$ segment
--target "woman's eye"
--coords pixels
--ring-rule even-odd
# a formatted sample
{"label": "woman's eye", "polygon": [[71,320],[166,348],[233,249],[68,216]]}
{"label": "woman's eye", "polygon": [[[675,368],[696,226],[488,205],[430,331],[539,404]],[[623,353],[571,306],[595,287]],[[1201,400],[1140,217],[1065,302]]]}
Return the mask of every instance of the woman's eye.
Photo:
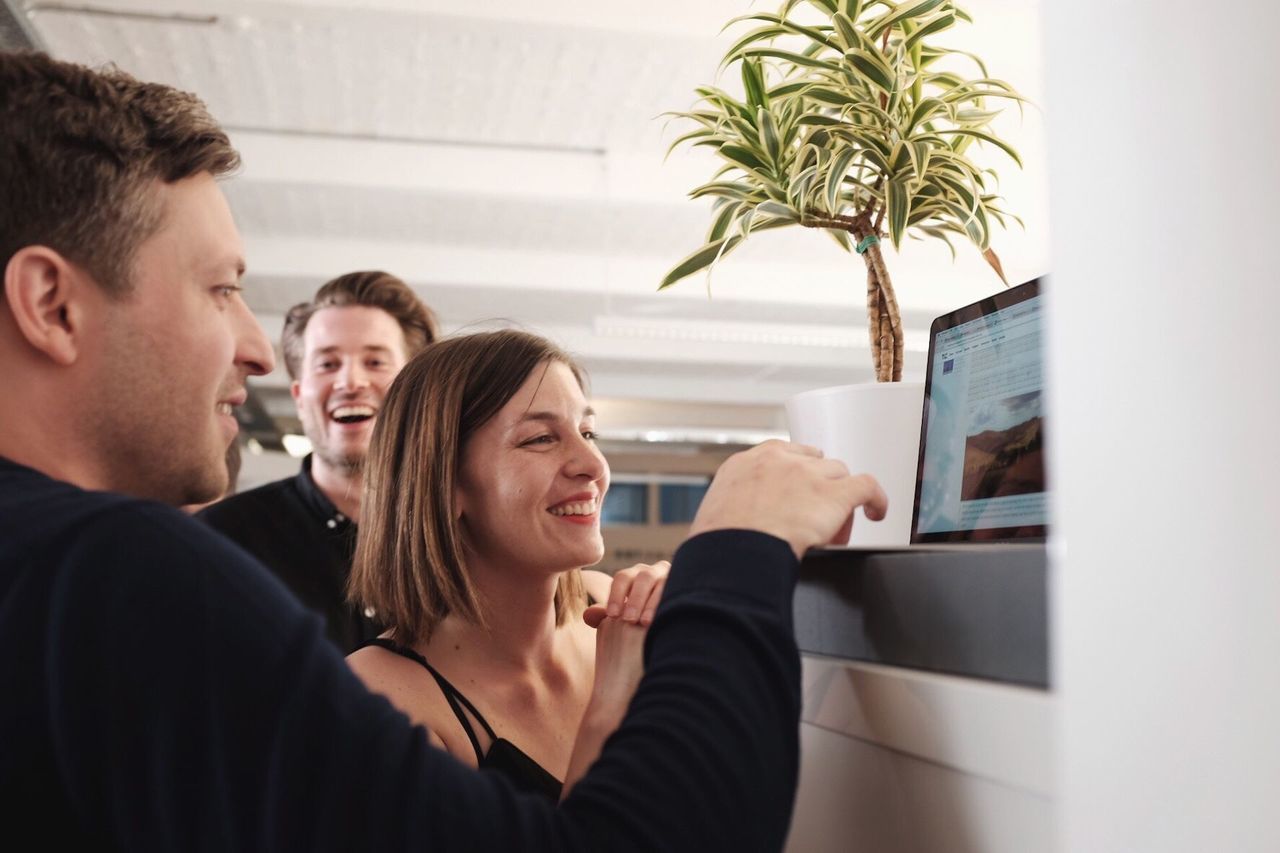
{"label": "woman's eye", "polygon": [[539,444],[545,444],[550,443],[553,439],[551,435],[547,434],[543,434],[528,439],[521,443],[521,446],[525,446]]}
{"label": "woman's eye", "polygon": [[590,441],[596,441],[598,438],[598,434],[593,430],[584,430],[582,433],[582,437]]}

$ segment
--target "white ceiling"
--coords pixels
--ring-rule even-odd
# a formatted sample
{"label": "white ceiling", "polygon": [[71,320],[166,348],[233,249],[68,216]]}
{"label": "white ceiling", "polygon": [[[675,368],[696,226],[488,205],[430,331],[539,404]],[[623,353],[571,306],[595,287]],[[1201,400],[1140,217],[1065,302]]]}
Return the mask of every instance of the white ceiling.
{"label": "white ceiling", "polygon": [[[54,56],[95,64],[111,60],[134,74],[197,92],[229,130],[244,159],[244,171],[226,186],[249,250],[248,301],[273,336],[285,310],[332,276],[356,269],[385,268],[412,283],[451,331],[501,317],[550,335],[583,357],[599,398],[646,401],[691,412],[702,402],[729,417],[734,405],[758,415],[756,427],[781,426],[780,403],[805,388],[869,380],[861,263],[816,232],[797,230],[760,234],[716,271],[708,300],[706,277],[694,277],[661,294],[655,288],[668,268],[701,243],[709,206],[683,196],[716,168],[711,160],[682,151],[662,161],[671,132],[657,114],[691,106],[694,86],[712,81],[728,39],[716,34],[729,17],[776,6],[739,0],[654,0],[636,5],[565,0],[542,3],[382,0],[361,3],[123,0],[60,3],[23,1],[29,22]],[[932,317],[1000,289],[1000,283],[971,248],[953,265],[946,247],[914,242],[888,259],[909,329],[907,373],[922,376],[924,333]],[[1024,154],[1025,172],[994,157],[1009,208],[1027,220],[1027,229],[998,235],[995,245],[1013,282],[1046,272],[1049,264],[1041,115],[1032,107],[1019,122],[1016,110],[1000,128]],[[1038,2],[975,0],[963,4],[977,20],[951,39],[982,54],[994,73],[1042,104]],[[284,386],[283,369],[264,381],[264,389]],[[643,407],[629,406],[628,417],[644,423]]]}

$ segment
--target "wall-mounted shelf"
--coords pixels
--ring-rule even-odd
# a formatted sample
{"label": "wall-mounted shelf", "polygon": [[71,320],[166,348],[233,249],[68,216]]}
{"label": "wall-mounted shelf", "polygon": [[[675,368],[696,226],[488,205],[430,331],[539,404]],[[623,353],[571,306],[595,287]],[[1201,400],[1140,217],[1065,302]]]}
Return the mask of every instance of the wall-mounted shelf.
{"label": "wall-mounted shelf", "polygon": [[1048,637],[1047,564],[1045,547],[979,546],[972,551],[855,551],[834,549],[811,551],[802,561],[794,608],[798,645],[803,652],[991,680],[1047,689],[1050,685]]}

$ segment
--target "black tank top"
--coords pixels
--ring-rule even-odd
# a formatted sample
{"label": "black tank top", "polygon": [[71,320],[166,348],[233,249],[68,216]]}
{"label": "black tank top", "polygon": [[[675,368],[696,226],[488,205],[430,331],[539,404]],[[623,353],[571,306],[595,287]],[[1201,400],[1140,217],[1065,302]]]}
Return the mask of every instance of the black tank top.
{"label": "black tank top", "polygon": [[[523,791],[542,794],[554,801],[559,801],[563,783],[505,738],[498,738],[491,727],[471,702],[420,655],[411,649],[382,638],[374,638],[365,645],[376,645],[416,662],[426,669],[436,681],[474,749],[479,767],[502,773]],[[490,741],[488,752],[483,752],[478,738],[472,726],[467,711],[483,729]]]}

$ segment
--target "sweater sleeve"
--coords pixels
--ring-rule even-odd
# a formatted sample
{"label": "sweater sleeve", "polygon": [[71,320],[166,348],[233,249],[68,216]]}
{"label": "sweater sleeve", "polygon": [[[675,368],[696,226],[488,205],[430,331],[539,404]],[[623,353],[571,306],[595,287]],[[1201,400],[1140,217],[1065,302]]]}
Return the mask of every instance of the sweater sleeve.
{"label": "sweater sleeve", "polygon": [[427,744],[425,732],[359,683],[323,635],[320,620],[303,610],[269,575],[220,537],[176,513],[140,505],[84,526],[58,568],[45,648],[51,731],[60,772],[80,816],[122,850],[341,850],[778,849],[784,838],[796,779],[799,663],[788,621],[796,561],[784,542],[759,534],[721,531],[696,538],[679,551],[648,645],[648,670],[625,723],[606,745],[600,760],[561,807],[535,796],[516,793],[502,776],[470,770]]}

